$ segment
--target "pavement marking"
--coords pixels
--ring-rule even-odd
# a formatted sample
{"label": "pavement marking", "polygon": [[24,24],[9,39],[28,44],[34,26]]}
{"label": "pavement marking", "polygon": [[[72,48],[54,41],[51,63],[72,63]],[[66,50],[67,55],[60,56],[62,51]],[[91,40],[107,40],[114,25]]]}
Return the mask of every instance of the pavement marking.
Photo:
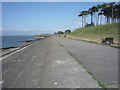
{"label": "pavement marking", "polygon": [[4,83],[4,81],[0,81],[0,84]]}
{"label": "pavement marking", "polygon": [[[13,88],[13,86],[16,81],[14,80],[12,85],[11,85],[7,88]],[[17,77],[17,79],[16,80],[20,78],[20,77],[23,73],[22,71]]]}
{"label": "pavement marking", "polygon": [[64,61],[55,61],[59,64],[64,64],[66,62]]}
{"label": "pavement marking", "polygon": [[18,80],[23,73],[22,71],[17,77]]}
{"label": "pavement marking", "polygon": [[54,84],[57,85],[59,83],[55,82]]}
{"label": "pavement marking", "polygon": [[4,71],[3,74],[7,73],[8,71],[8,69]]}

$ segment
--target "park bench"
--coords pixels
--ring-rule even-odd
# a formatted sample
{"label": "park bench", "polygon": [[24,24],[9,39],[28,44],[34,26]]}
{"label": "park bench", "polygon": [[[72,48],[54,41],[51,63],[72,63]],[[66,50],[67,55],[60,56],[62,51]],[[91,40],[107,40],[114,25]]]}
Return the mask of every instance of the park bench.
{"label": "park bench", "polygon": [[66,37],[66,35],[63,36]]}
{"label": "park bench", "polygon": [[109,45],[114,44],[113,40],[115,39],[113,38],[106,37],[105,39],[102,39],[102,44],[105,44]]}

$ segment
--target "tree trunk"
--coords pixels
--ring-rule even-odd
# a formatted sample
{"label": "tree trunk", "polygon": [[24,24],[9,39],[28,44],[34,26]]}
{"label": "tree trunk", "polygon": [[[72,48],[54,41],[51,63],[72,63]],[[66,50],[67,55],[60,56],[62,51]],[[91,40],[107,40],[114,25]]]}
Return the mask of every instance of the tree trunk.
{"label": "tree trunk", "polygon": [[109,25],[110,23],[110,16],[109,18]]}
{"label": "tree trunk", "polygon": [[99,16],[97,12],[96,22],[97,26],[99,23]]}
{"label": "tree trunk", "polygon": [[92,14],[91,16],[91,25],[92,23]]}
{"label": "tree trunk", "polygon": [[100,26],[102,22],[102,15],[100,15]]}
{"label": "tree trunk", "polygon": [[98,15],[98,25],[100,25],[100,15]]}
{"label": "tree trunk", "polygon": [[83,17],[85,18],[84,21],[84,27],[86,24],[86,15]]}
{"label": "tree trunk", "polygon": [[112,20],[114,20],[113,17],[113,8],[112,11],[112,19],[111,23],[115,22]]}
{"label": "tree trunk", "polygon": [[83,15],[82,17],[82,28],[83,26]]}
{"label": "tree trunk", "polygon": [[108,16],[107,15],[106,20],[107,18],[107,25],[109,22]]}
{"label": "tree trunk", "polygon": [[95,12],[94,15],[94,25],[96,25],[95,16]]}
{"label": "tree trunk", "polygon": [[91,25],[93,22],[93,14],[91,14]]}

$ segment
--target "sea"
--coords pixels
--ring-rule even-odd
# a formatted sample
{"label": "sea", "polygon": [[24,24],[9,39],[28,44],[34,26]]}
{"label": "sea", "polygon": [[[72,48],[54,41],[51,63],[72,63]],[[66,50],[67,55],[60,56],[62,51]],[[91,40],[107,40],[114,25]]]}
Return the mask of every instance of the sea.
{"label": "sea", "polygon": [[38,39],[38,37],[26,36],[1,36],[0,39],[2,38],[2,40],[0,40],[2,43],[0,46],[0,48],[7,48],[17,46],[19,46],[26,43],[27,42],[18,42],[21,41],[31,40]]}

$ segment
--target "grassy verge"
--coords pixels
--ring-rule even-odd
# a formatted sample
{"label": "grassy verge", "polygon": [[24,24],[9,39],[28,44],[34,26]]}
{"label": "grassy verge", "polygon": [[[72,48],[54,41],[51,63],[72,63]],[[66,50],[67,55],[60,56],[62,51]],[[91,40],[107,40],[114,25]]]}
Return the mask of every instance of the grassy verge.
{"label": "grassy verge", "polygon": [[68,35],[66,36],[69,38],[73,38],[74,39],[86,41],[96,43],[101,43],[102,38],[109,37],[110,37],[114,38],[114,42],[115,44],[111,46],[116,47],[120,47],[119,42],[118,44],[119,40],[118,38],[120,31],[119,33],[119,29],[118,31],[120,23],[112,23],[114,24],[105,25],[101,25],[88,27],[80,28],[74,31]]}

